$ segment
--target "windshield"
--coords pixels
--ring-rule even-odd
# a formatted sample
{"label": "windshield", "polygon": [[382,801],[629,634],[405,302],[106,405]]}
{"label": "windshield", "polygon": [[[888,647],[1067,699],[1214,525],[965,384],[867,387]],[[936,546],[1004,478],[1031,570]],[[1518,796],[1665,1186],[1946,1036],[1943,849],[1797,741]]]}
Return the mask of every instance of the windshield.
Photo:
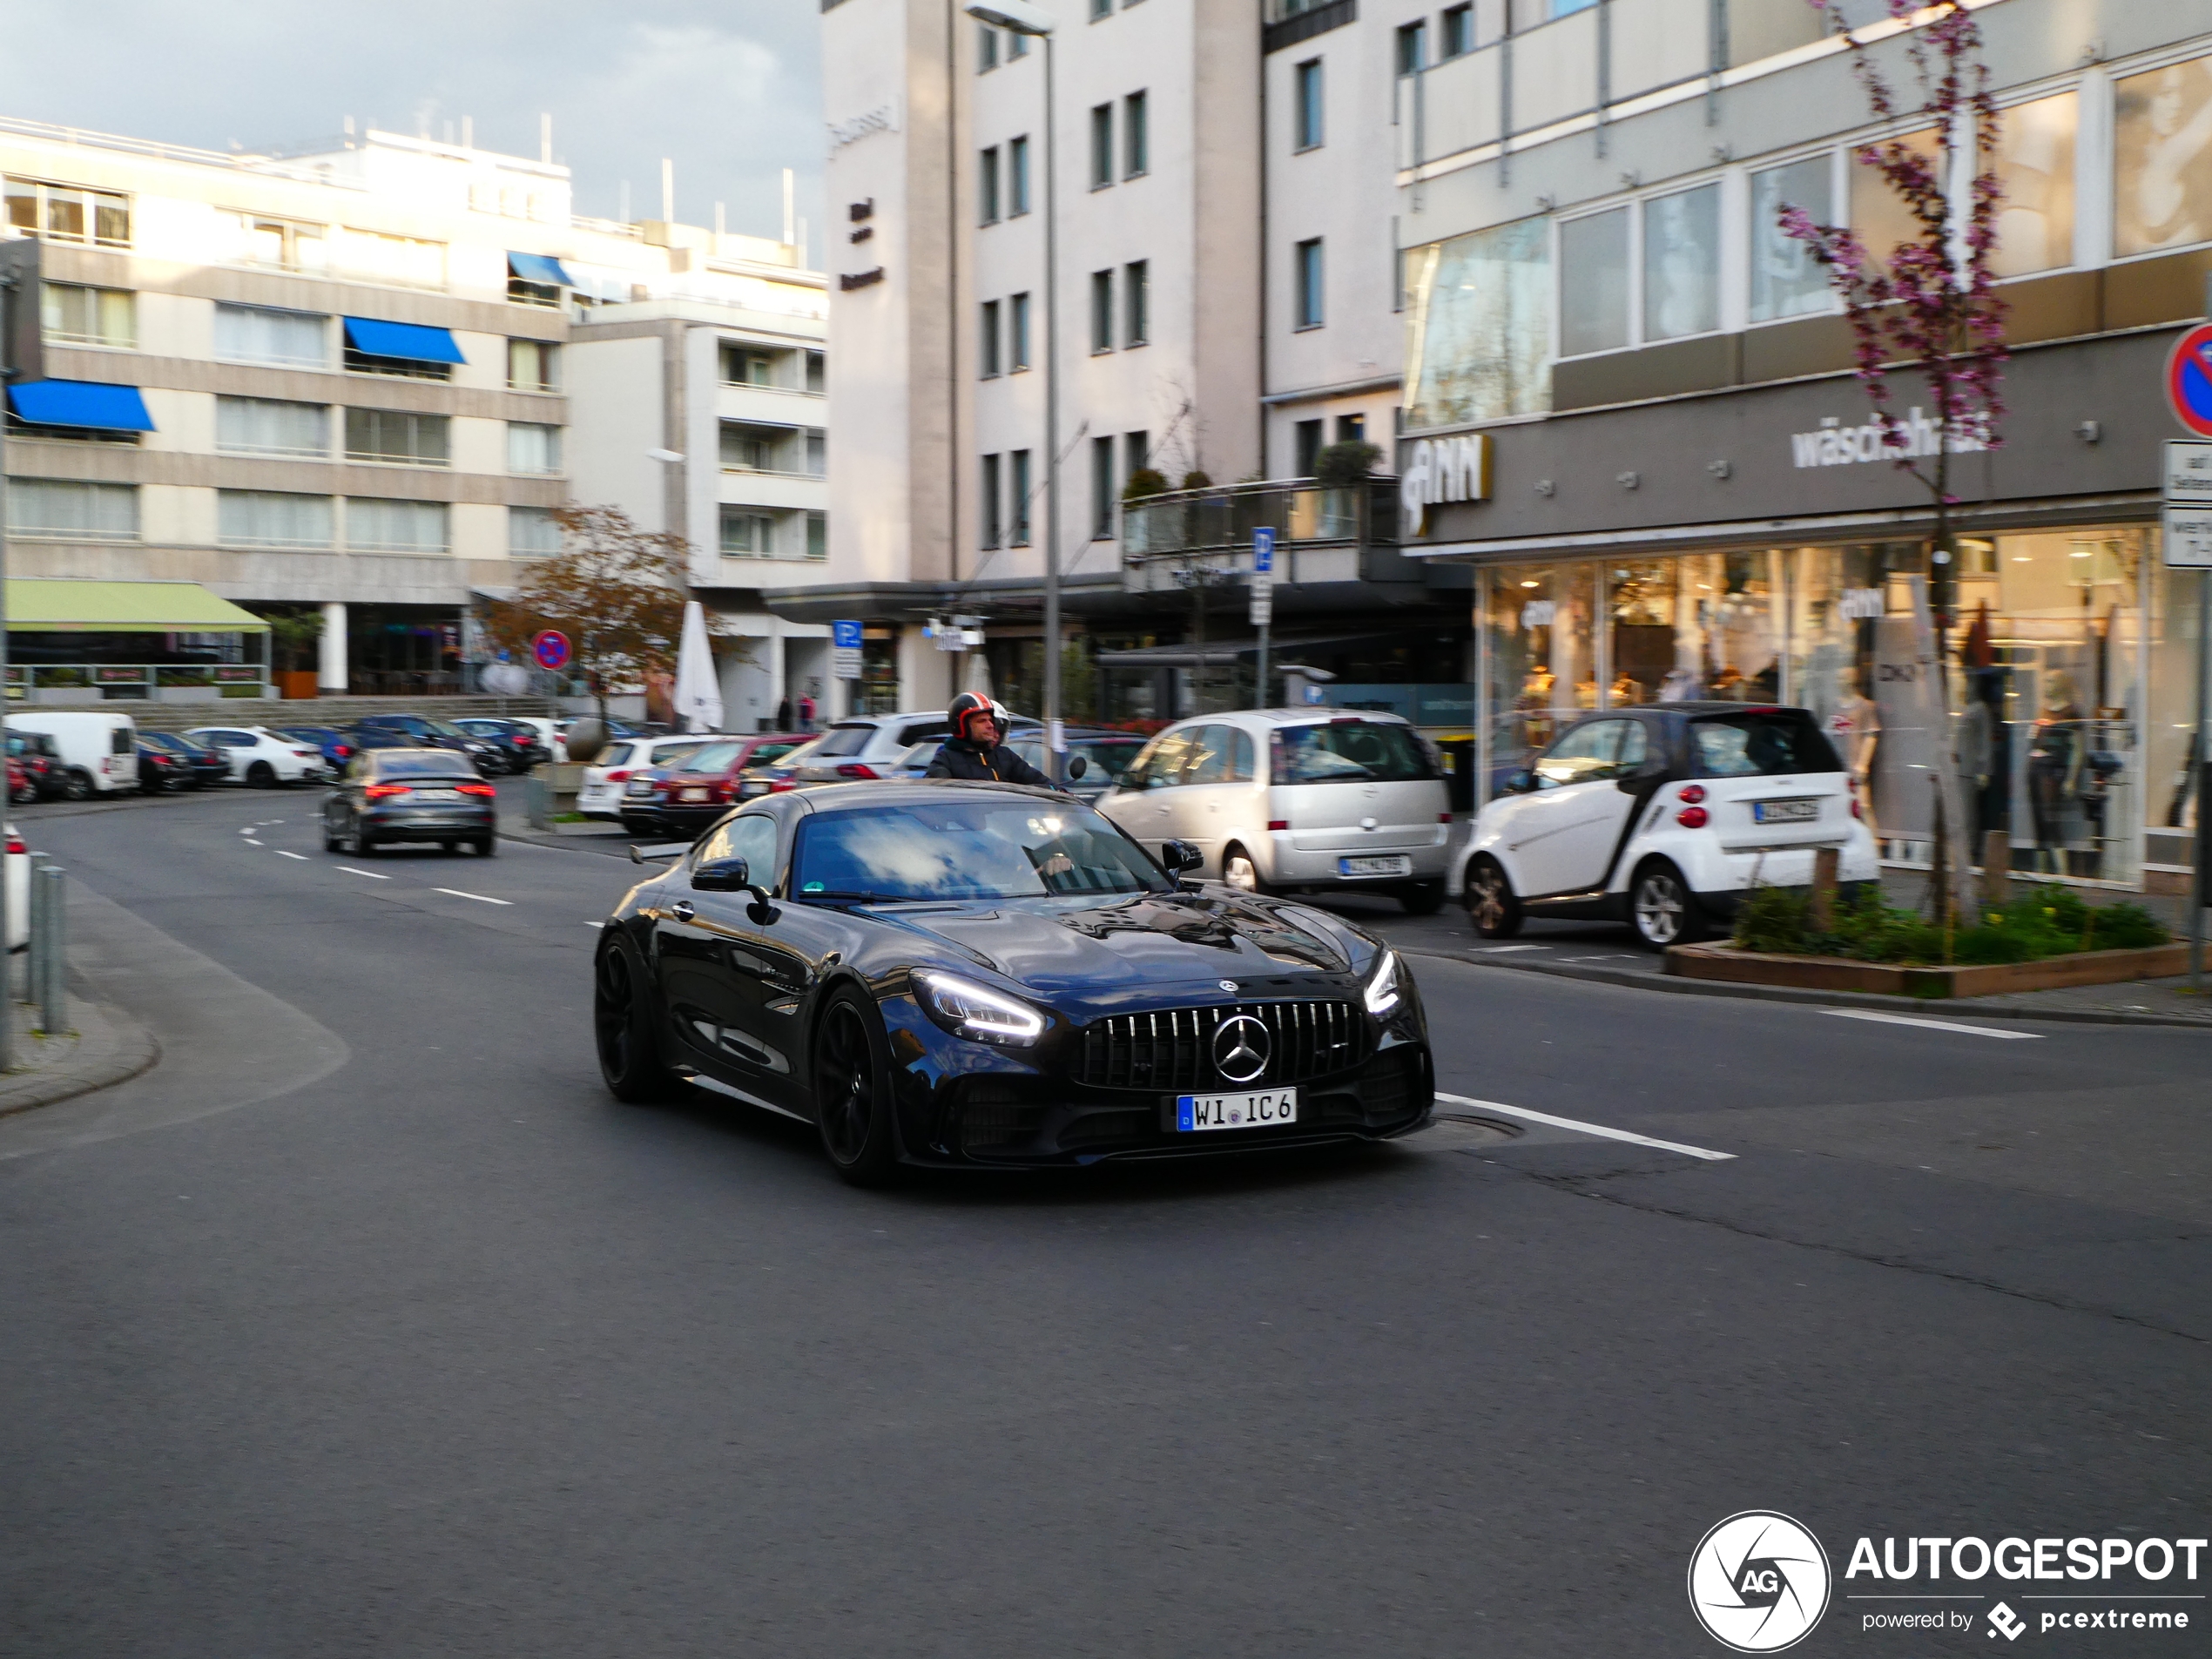
{"label": "windshield", "polygon": [[793,859],[792,891],[801,900],[959,900],[1167,891],[1170,884],[1137,846],[1098,813],[1075,803],[1007,798],[919,802],[813,814],[801,825]]}
{"label": "windshield", "polygon": [[464,738],[469,735],[462,731],[450,721],[427,718],[420,720],[418,729],[424,729],[441,736],[450,738]]}
{"label": "windshield", "polygon": [[462,758],[446,752],[407,752],[381,756],[375,765],[375,775],[381,778],[401,777],[452,777],[474,780],[477,775]]}
{"label": "windshield", "polygon": [[741,752],[743,745],[732,741],[685,748],[663,749],[656,757],[656,764],[665,765],[680,759],[684,772],[704,773],[721,773],[733,765]]}
{"label": "windshield", "polygon": [[1344,782],[1425,780],[1434,776],[1424,752],[1409,727],[1399,724],[1339,719],[1325,724],[1283,728],[1276,733],[1272,782],[1283,785]]}
{"label": "windshield", "polygon": [[1695,772],[1704,777],[1767,776],[1840,772],[1843,768],[1831,745],[1809,715],[1798,711],[1772,711],[1700,718],[1690,727]]}
{"label": "windshield", "polygon": [[835,725],[816,741],[812,758],[826,759],[856,754],[863,749],[877,729],[872,723]]}

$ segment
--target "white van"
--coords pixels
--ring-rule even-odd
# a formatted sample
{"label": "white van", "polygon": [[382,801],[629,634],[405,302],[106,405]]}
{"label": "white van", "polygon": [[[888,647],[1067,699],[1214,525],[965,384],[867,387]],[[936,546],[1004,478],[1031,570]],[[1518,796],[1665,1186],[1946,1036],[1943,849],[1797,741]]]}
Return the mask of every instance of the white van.
{"label": "white van", "polygon": [[5,716],[7,726],[17,731],[47,734],[53,739],[64,767],[66,799],[83,799],[101,793],[136,791],[139,784],[135,722],[126,714],[10,709]]}

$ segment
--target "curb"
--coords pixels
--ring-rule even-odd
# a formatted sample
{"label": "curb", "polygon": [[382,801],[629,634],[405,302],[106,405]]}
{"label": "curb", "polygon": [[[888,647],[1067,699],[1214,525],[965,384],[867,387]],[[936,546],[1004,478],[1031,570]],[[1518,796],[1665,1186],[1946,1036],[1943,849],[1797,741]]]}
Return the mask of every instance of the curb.
{"label": "curb", "polygon": [[500,826],[495,832],[500,839],[523,844],[592,853],[627,860],[630,841],[629,838],[613,838],[613,846],[578,845],[601,838],[577,836],[563,836],[553,833]]}
{"label": "curb", "polygon": [[160,1045],[147,1028],[115,1005],[91,1002],[71,995],[70,1011],[77,1034],[77,1049],[68,1060],[50,1071],[28,1074],[15,1082],[0,1075],[0,1117],[35,1109],[127,1081],[150,1069],[160,1059]]}
{"label": "curb", "polygon": [[1683,979],[1661,974],[1549,963],[1501,961],[1466,953],[1410,944],[1393,945],[1402,954],[1431,956],[1467,965],[1681,995],[1728,997],[1817,1006],[1863,1008],[1891,1012],[1911,1011],[1933,1015],[1946,1012],[1980,1018],[2006,1018],[2083,1024],[2126,1025],[2212,1030],[2212,1020],[2112,1011],[2023,1008],[2014,1006],[1973,1006],[1973,999],[1919,999],[1858,992],[1833,992]]}

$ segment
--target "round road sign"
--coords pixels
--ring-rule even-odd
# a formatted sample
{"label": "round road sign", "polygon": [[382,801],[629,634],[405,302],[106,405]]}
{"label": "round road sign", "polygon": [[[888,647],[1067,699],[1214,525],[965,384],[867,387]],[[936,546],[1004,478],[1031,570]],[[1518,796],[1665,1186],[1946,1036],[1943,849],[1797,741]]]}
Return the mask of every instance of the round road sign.
{"label": "round road sign", "polygon": [[2175,342],[2167,366],[2166,388],[2170,407],[2176,419],[2188,431],[2199,436],[2212,437],[2212,322],[2192,327]]}
{"label": "round road sign", "polygon": [[556,631],[545,631],[535,637],[532,643],[532,654],[539,666],[550,671],[556,671],[566,666],[570,656],[570,642],[564,635]]}

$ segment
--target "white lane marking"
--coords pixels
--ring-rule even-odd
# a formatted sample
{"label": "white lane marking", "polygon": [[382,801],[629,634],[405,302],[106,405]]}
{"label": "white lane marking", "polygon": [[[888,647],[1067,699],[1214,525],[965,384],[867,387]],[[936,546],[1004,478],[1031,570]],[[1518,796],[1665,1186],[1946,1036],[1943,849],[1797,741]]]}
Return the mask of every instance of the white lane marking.
{"label": "white lane marking", "polygon": [[510,906],[512,901],[449,888],[435,887],[433,891],[498,906]]}
{"label": "white lane marking", "polygon": [[300,861],[309,861],[307,856],[283,849],[279,849],[280,856],[289,857]]}
{"label": "white lane marking", "polygon": [[1847,1008],[1824,1008],[1817,1011],[1832,1016],[1963,1033],[2004,1040],[2040,1040],[2045,1034],[2033,1032],[1991,1028],[1954,1022],[1899,1015],[1879,1011]]}
{"label": "white lane marking", "polygon": [[249,840],[244,844],[257,848],[266,848],[266,844],[257,840]]}
{"label": "white lane marking", "polygon": [[1476,948],[1474,954],[1505,954],[1544,949],[1544,945],[1532,943],[1521,943]]}
{"label": "white lane marking", "polygon": [[597,931],[602,929],[605,924],[601,921],[587,921],[583,924]]}
{"label": "white lane marking", "polygon": [[392,879],[388,875],[381,873],[369,872],[353,867],[334,867],[343,872],[367,877],[370,879],[385,880]]}
{"label": "white lane marking", "polygon": [[238,833],[242,835],[250,837],[254,834],[257,826],[249,825],[239,828]]}
{"label": "white lane marking", "polygon": [[1505,1104],[1450,1094],[1439,1090],[1435,1096],[1438,1101],[1492,1112],[1598,1136],[1668,1150],[1708,1161],[1733,1161],[1736,1155],[1643,1136],[1625,1130]]}

